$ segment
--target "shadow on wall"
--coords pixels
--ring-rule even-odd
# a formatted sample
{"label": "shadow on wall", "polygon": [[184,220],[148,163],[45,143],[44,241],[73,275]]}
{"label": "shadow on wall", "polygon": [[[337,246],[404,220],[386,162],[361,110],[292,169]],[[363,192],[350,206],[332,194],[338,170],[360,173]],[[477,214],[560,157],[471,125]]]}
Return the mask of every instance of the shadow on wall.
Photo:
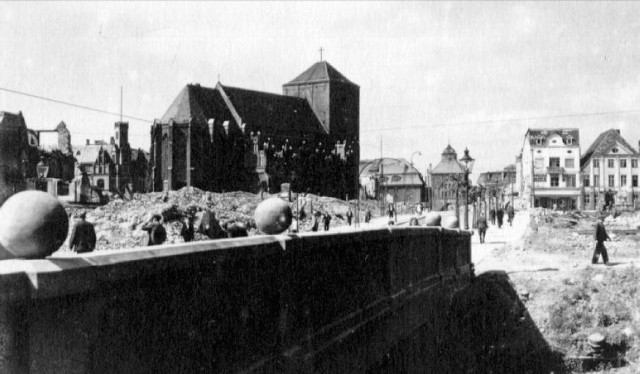
{"label": "shadow on wall", "polygon": [[524,304],[520,299],[506,273],[502,272],[488,272],[479,275],[471,285],[453,297],[450,313],[450,341],[445,344],[450,355],[447,361],[451,363],[451,372],[506,373],[527,372],[536,373],[563,372],[563,353],[552,350],[531,318]]}

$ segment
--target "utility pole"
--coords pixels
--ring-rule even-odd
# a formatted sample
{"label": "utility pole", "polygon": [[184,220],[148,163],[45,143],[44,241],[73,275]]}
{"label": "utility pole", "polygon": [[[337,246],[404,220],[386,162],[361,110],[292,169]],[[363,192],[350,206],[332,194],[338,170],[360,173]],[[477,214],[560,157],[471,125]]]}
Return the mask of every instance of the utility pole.
{"label": "utility pole", "polygon": [[381,201],[381,216],[384,215],[384,196],[382,188],[382,184],[384,181],[384,173],[383,156],[383,151],[382,134],[380,137],[380,181],[379,185]]}
{"label": "utility pole", "polygon": [[187,187],[191,187],[191,130],[192,120],[191,117],[188,123],[187,133],[186,158],[186,177]]}

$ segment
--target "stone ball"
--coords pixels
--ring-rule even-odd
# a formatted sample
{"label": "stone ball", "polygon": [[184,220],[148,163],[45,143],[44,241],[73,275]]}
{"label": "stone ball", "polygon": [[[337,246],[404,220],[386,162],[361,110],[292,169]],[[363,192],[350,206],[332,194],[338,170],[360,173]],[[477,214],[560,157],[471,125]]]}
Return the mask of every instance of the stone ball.
{"label": "stone ball", "polygon": [[442,227],[453,229],[455,229],[459,228],[459,219],[454,216],[447,216],[449,217],[445,217],[442,221]]}
{"label": "stone ball", "polygon": [[287,203],[279,198],[275,197],[262,201],[257,207],[254,215],[255,223],[258,229],[267,234],[278,234],[284,232],[292,224],[292,213],[291,209]]}
{"label": "stone ball", "polygon": [[69,222],[65,209],[59,201],[50,194],[40,191],[25,191],[14,195],[6,201],[0,209],[0,245],[14,257],[27,258],[44,258],[57,250],[64,242],[68,234]]}
{"label": "stone ball", "polygon": [[425,218],[425,225],[428,226],[440,226],[441,222],[441,215],[438,213],[431,212],[433,213],[428,213]]}

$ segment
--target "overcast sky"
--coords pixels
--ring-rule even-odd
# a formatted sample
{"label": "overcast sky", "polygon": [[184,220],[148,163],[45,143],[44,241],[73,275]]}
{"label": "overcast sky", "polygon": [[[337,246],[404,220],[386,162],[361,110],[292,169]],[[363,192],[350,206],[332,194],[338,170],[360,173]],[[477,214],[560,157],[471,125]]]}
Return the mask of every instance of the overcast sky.
{"label": "overcast sky", "polygon": [[[213,87],[219,78],[223,84],[281,94],[282,86],[318,60],[320,45],[325,49],[324,58],[360,88],[361,158],[379,157],[382,139],[384,156],[409,158],[415,150],[414,163],[424,172],[430,162],[435,166],[448,142],[461,154],[466,146],[477,160],[474,181],[479,172],[500,169],[514,161],[528,127],[578,127],[583,152],[602,130],[620,128],[624,137],[637,149],[640,134],[640,4],[631,3],[387,2],[243,2],[239,3],[171,2],[108,3],[2,2],[0,17],[0,87],[114,112],[120,111],[120,86],[124,87],[124,114],[144,119],[160,118],[183,87],[190,82]],[[23,112],[29,128],[39,129],[54,128],[62,119],[71,128],[73,144],[82,144],[86,138],[109,140],[117,117],[0,91],[0,111]],[[129,119],[131,146],[149,149],[150,123]],[[563,115],[576,115],[543,119],[522,119]],[[581,115],[603,112],[607,115]]]}

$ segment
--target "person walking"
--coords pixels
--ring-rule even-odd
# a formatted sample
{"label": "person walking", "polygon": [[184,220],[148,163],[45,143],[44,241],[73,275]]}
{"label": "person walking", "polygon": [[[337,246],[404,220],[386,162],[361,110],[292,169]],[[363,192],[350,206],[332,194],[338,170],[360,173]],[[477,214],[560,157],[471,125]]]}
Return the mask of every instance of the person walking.
{"label": "person walking", "polygon": [[487,229],[488,226],[486,217],[483,215],[481,215],[477,222],[477,226],[479,234],[480,243],[484,243]]}
{"label": "person walking", "polygon": [[319,223],[319,214],[318,212],[314,210],[312,214],[311,229],[312,232],[316,232],[318,231]]}
{"label": "person walking", "polygon": [[496,223],[496,210],[492,208],[489,213],[489,218],[492,225],[495,225]]}
{"label": "person walking", "polygon": [[499,208],[496,212],[497,224],[500,229],[503,223],[504,214],[504,210],[501,208]]}
{"label": "person walking", "polygon": [[347,220],[348,225],[351,226],[353,217],[353,213],[351,209],[352,208],[349,208],[346,214]]}
{"label": "person walking", "polygon": [[323,214],[323,219],[324,231],[329,231],[330,224],[331,220],[332,219],[330,214],[329,213],[325,211]]}
{"label": "person walking", "polygon": [[370,221],[372,217],[372,214],[370,210],[368,208],[365,214],[365,224],[369,224]]}
{"label": "person walking", "polygon": [[162,223],[162,216],[159,214],[153,214],[150,220],[141,227],[141,229],[149,233],[149,237],[148,246],[160,245],[164,243],[167,238],[166,231]]}
{"label": "person walking", "polygon": [[192,217],[184,217],[183,220],[182,224],[181,233],[180,233],[183,238],[184,242],[190,242],[194,240],[195,232],[194,226],[193,219]]}
{"label": "person walking", "polygon": [[602,258],[605,265],[608,265],[609,261],[607,251],[603,241],[610,240],[610,238],[607,233],[604,225],[604,221],[602,217],[600,217],[596,225],[595,231],[595,235],[596,245],[592,259],[592,264],[598,264],[599,256],[602,255]]}
{"label": "person walking", "polygon": [[95,249],[96,243],[96,237],[94,225],[86,220],[86,212],[82,211],[77,217],[78,219],[72,231],[69,242],[69,248],[77,253],[86,253],[91,252]]}
{"label": "person walking", "polygon": [[515,214],[515,212],[512,206],[510,204],[509,207],[507,209],[507,214],[509,225],[512,226],[513,221]]}
{"label": "person walking", "polygon": [[393,204],[389,204],[388,209],[388,215],[389,219],[388,224],[390,225],[394,225],[396,220],[396,212],[394,207]]}

